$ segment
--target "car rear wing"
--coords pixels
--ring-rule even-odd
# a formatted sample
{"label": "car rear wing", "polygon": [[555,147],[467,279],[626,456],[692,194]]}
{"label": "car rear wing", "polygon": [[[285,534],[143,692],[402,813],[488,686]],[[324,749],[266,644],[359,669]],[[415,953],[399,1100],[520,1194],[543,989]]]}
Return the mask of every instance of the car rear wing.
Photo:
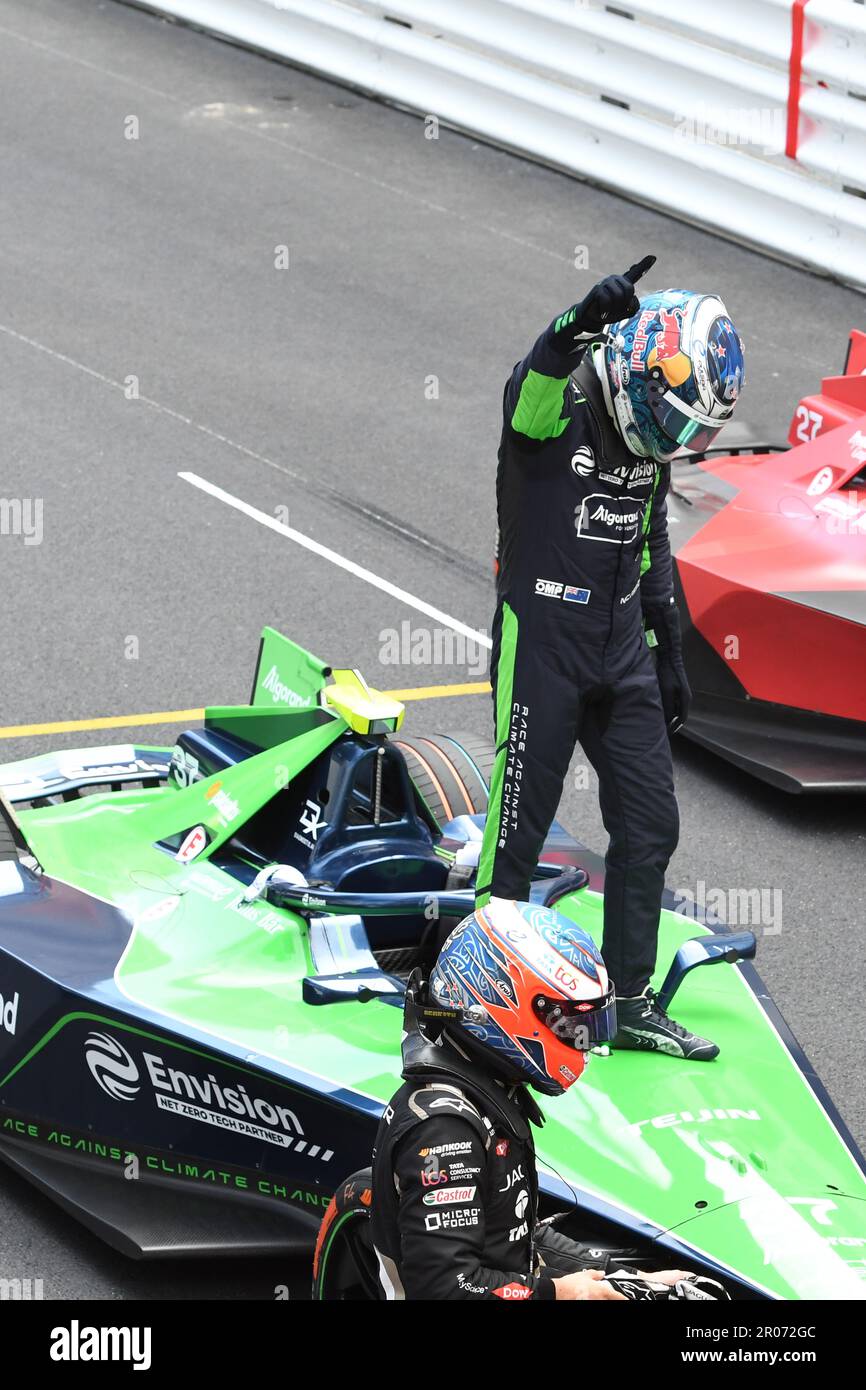
{"label": "car rear wing", "polygon": [[818,393],[804,397],[795,409],[788,432],[788,441],[791,446],[806,443],[841,425],[847,424],[866,413],[866,333],[853,329],[850,334],[844,369],[841,375],[824,378]]}
{"label": "car rear wing", "polygon": [[307,651],[271,627],[265,627],[262,632],[250,701],[250,706],[294,710],[314,708],[319,705],[319,695],[331,673],[331,668]]}
{"label": "car rear wing", "polygon": [[339,715],[355,733],[375,734],[397,731],[402,723],[405,708],[399,701],[369,686],[359,671],[349,668],[333,669],[273,628],[263,628],[250,702],[251,708],[284,711],[297,711],[321,707]]}

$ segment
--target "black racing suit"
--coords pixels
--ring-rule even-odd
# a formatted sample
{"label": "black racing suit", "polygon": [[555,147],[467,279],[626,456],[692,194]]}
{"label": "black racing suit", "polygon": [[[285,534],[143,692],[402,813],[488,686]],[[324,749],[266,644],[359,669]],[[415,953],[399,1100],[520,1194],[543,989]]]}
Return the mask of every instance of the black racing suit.
{"label": "black racing suit", "polygon": [[387,1298],[417,1300],[499,1300],[554,1299],[552,1277],[579,1269],[606,1268],[617,1252],[581,1245],[537,1221],[538,1189],[531,1124],[543,1124],[543,1118],[525,1086],[508,1089],[446,1041],[432,1043],[412,1027],[404,1043],[404,1083],[387,1109],[378,1130],[373,1163],[372,1237],[379,1261],[380,1277]]}
{"label": "black racing suit", "polygon": [[677,842],[679,826],[669,743],[657,677],[643,627],[658,624],[674,600],[665,503],[670,468],[630,454],[611,422],[593,362],[568,315],[549,325],[506,383],[497,485],[500,549],[492,663],[497,752],[477,881],[479,906],[493,896],[523,900],[559,801],[576,740],[598,774],[601,812],[610,838],[606,861],[603,954],[619,996],[640,994],[654,969],[664,872]]}

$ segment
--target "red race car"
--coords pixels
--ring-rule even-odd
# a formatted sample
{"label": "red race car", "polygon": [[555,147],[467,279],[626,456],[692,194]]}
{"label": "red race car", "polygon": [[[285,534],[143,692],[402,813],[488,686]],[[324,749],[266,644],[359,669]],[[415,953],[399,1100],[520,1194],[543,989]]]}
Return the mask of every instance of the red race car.
{"label": "red race car", "polygon": [[844,373],[822,380],[820,393],[802,399],[794,413],[786,446],[755,444],[737,449],[721,443],[697,458],[673,462],[668,514],[687,669],[695,698],[684,734],[742,768],[779,787],[793,792],[866,791],[866,332],[851,332]]}

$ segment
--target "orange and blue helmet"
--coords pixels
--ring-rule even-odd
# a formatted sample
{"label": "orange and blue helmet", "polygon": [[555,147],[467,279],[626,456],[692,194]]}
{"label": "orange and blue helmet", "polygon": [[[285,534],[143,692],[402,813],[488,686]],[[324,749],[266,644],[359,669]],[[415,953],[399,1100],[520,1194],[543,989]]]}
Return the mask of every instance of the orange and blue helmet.
{"label": "orange and blue helmet", "polygon": [[664,462],[678,453],[693,454],[706,450],[732,415],[745,379],[743,344],[721,300],[716,296],[671,289],[644,296],[638,314],[609,326],[598,367],[607,402],[619,433],[632,453]]}
{"label": "orange and blue helmet", "polygon": [[612,1040],[616,1031],[614,991],[600,953],[588,933],[549,907],[494,898],[460,922],[445,942],[429,979],[429,1000],[458,1013],[453,1027],[472,1038],[475,1053],[481,1045],[492,1068],[508,1079],[529,1084],[548,1095],[560,1094],[580,1078],[589,1049]]}

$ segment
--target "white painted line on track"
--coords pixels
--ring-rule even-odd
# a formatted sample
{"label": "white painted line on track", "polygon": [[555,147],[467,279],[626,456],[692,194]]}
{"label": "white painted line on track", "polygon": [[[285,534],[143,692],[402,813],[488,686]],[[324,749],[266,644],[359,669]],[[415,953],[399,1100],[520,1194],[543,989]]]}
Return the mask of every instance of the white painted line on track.
{"label": "white painted line on track", "polygon": [[181,479],[270,529],[420,612],[488,649],[492,647],[492,639],[455,618],[326,546],[280,521],[192,472],[182,471],[177,474]]}

